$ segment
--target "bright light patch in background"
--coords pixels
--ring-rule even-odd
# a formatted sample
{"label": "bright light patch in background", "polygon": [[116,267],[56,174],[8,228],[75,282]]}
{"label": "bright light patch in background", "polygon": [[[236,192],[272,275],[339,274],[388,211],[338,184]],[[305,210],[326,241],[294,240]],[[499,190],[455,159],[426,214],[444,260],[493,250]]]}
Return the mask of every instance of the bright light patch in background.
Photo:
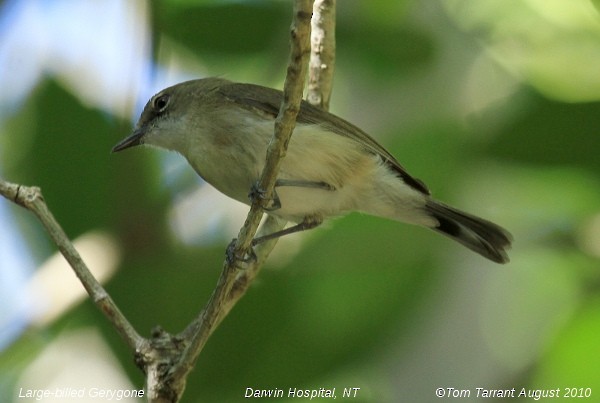
{"label": "bright light patch in background", "polygon": [[[0,347],[5,347],[27,326],[44,326],[50,324],[73,306],[87,297],[85,290],[62,255],[58,252],[49,258],[30,276],[31,266],[24,265],[26,252],[16,253],[6,253],[2,252],[2,269],[0,275],[4,289],[0,297],[0,329]],[[105,283],[114,273],[121,258],[121,254],[116,240],[107,233],[92,230],[73,241],[74,246],[96,279],[101,283]],[[2,237],[1,245],[11,237]]]}
{"label": "bright light patch in background", "polygon": [[213,244],[217,242],[222,242],[228,238],[230,239],[236,235],[248,212],[248,207],[245,205],[218,193],[212,186],[200,186],[191,193],[174,201],[170,213],[170,221],[174,234],[183,242],[189,244]]}
{"label": "bright light patch in background", "polygon": [[149,33],[147,25],[147,9],[145,1],[95,0],[76,1],[59,0],[55,1],[8,1],[3,8],[0,23],[0,83],[3,89],[0,95],[0,107],[12,109],[20,104],[40,79],[47,74],[55,76],[84,103],[122,117],[129,116],[127,112],[148,76]]}
{"label": "bright light patch in background", "polygon": [[[56,252],[53,256],[48,259],[35,273],[29,281],[26,290],[29,297],[39,303],[43,301],[43,305],[34,307],[31,313],[31,321],[36,325],[48,325],[71,307],[82,300],[88,295],[68,263],[60,253]],[[93,231],[85,234],[73,241],[74,246],[94,276],[101,283],[105,283],[114,274],[121,255],[115,238],[105,232]]]}
{"label": "bright light patch in background", "polygon": [[597,213],[588,220],[583,226],[579,233],[578,241],[582,249],[591,255],[596,257],[600,257],[600,213]]}
{"label": "bright light patch in background", "polygon": [[27,252],[25,244],[19,235],[7,205],[3,200],[0,204],[0,222],[4,223],[0,227],[0,283],[1,287],[0,298],[0,351],[17,336],[27,324],[25,318],[15,313],[15,307],[20,306],[26,303],[27,297],[23,295],[22,288],[34,267],[34,263]]}
{"label": "bright light patch in background", "polygon": [[589,0],[540,0],[514,1],[495,1],[447,0],[442,3],[453,20],[466,31],[470,31],[480,38],[484,47],[494,59],[518,78],[534,87],[548,97],[569,102],[591,101],[600,99],[600,78],[597,67],[600,63],[600,22],[597,12]]}

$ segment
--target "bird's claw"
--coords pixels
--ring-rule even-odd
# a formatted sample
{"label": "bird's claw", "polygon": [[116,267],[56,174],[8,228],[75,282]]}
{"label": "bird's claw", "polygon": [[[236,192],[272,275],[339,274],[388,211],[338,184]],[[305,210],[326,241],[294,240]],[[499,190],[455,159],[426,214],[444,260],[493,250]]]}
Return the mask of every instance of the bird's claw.
{"label": "bird's claw", "polygon": [[236,243],[237,239],[234,238],[227,247],[226,252],[226,258],[227,262],[230,266],[233,265],[237,268],[241,270],[245,270],[257,261],[257,256],[252,246],[242,257],[236,250]]}
{"label": "bird's claw", "polygon": [[268,197],[266,191],[260,187],[258,181],[252,185],[248,196],[253,203],[257,200],[266,200],[265,206],[262,208],[266,211],[273,211],[277,210],[281,208],[281,202],[279,198],[275,189],[273,189],[273,197]]}

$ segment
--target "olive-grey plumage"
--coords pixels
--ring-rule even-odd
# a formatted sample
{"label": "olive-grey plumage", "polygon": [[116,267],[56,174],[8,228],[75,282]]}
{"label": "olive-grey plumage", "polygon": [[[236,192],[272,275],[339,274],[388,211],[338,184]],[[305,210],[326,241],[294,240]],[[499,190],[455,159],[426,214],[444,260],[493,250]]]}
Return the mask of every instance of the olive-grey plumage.
{"label": "olive-grey plumage", "polygon": [[[424,183],[410,175],[392,155],[365,132],[347,121],[303,101],[297,117],[296,126],[280,170],[276,187],[277,207],[268,213],[296,223],[310,223],[313,227],[327,218],[357,211],[431,228],[455,240],[492,261],[503,263],[509,261],[506,251],[510,246],[512,238],[508,232],[497,225],[434,200]],[[267,146],[273,132],[273,124],[282,100],[282,92],[257,85],[234,83],[217,77],[184,82],[165,89],[152,97],[145,107],[132,135],[115,146],[112,151],[119,151],[142,143],[180,152],[203,179],[225,194],[243,203],[249,203],[248,194],[258,180],[264,166]]]}

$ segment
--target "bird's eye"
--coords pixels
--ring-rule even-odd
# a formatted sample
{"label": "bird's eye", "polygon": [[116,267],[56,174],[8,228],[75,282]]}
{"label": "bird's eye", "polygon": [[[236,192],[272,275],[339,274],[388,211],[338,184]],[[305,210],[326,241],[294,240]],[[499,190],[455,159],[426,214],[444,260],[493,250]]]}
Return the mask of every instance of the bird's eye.
{"label": "bird's eye", "polygon": [[156,111],[160,113],[164,111],[168,105],[169,101],[169,96],[167,95],[162,95],[157,97],[156,97],[153,102],[153,106]]}

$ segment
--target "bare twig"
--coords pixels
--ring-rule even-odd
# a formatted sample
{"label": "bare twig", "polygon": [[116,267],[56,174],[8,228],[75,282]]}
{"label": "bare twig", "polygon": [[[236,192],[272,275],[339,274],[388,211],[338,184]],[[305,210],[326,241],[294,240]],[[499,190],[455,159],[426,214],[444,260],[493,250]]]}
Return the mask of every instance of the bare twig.
{"label": "bare twig", "polygon": [[335,6],[336,0],[315,0],[313,8],[313,12],[311,38],[311,51],[309,67],[309,76],[307,100],[313,105],[328,110],[332,90],[334,69],[335,65]]}
{"label": "bare twig", "polygon": [[138,334],[105,290],[94,277],[65,233],[48,208],[38,187],[28,187],[7,182],[0,178],[0,193],[9,200],[33,212],[41,222],[61,253],[68,262],[90,296],[94,302],[112,324],[130,348],[134,351],[143,350],[147,345],[147,341]]}

